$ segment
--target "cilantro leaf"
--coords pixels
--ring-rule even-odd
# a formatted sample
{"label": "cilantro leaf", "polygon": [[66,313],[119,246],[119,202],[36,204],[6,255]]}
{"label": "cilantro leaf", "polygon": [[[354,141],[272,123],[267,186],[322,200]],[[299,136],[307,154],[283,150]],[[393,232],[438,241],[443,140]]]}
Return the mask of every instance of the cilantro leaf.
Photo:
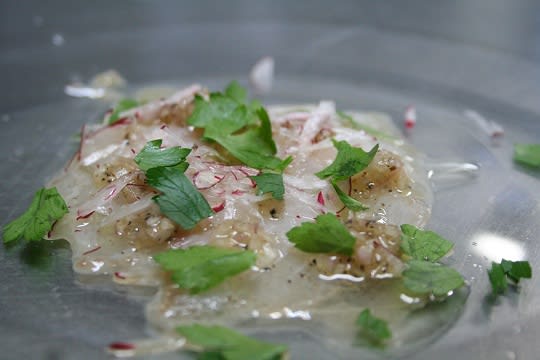
{"label": "cilantro leaf", "polygon": [[188,167],[185,162],[173,167],[160,167],[152,168],[146,171],[146,182],[163,193],[154,197],[154,201],[158,204],[162,213],[172,220],[179,224],[186,230],[192,229],[199,221],[208,217],[214,213],[205,199],[183,172]]}
{"label": "cilantro leaf", "polygon": [[446,255],[453,247],[452,243],[434,232],[430,231],[421,230],[412,225],[406,224],[401,225],[402,234],[401,239],[402,241],[401,248],[404,253],[416,260],[424,260],[434,262]]}
{"label": "cilantro leaf", "polygon": [[369,337],[372,341],[379,342],[386,340],[391,338],[392,334],[386,321],[376,317],[372,315],[370,309],[366,309],[361,312],[357,318],[356,323],[361,329],[363,333]]}
{"label": "cilantro leaf", "polygon": [[209,138],[208,129],[217,128],[225,134],[230,134],[235,132],[247,125],[256,123],[257,119],[254,115],[249,113],[246,106],[238,103],[237,101],[220,93],[212,93],[209,97],[209,102],[199,95],[195,96],[195,108],[188,120],[188,124],[200,128],[205,128],[204,137]]}
{"label": "cilantro leaf", "polygon": [[505,274],[515,282],[518,283],[521,278],[532,278],[532,270],[530,265],[528,261],[511,261],[502,259],[501,264],[504,270]]}
{"label": "cilantro leaf", "polygon": [[234,100],[238,103],[242,104],[246,104],[247,94],[247,93],[246,89],[239,85],[238,82],[233,80],[232,82],[228,84],[224,92],[228,97],[233,99]]}
{"label": "cilantro leaf", "polygon": [[283,196],[285,191],[282,174],[272,173],[262,173],[256,176],[250,176],[255,182],[258,189],[258,195],[266,193],[271,193],[273,198],[279,200],[283,200]]}
{"label": "cilantro leaf", "polygon": [[120,114],[123,112],[133,108],[139,106],[139,102],[133,99],[127,98],[119,101],[115,107],[108,120],[108,124],[111,125],[120,120]]}
{"label": "cilantro leaf", "polygon": [[233,99],[239,103],[247,106],[250,110],[255,111],[263,106],[261,104],[258,100],[253,100],[248,104],[247,97],[247,92],[245,88],[238,84],[238,82],[233,80],[226,88],[224,92],[227,96]]}
{"label": "cilantro leaf", "polygon": [[314,223],[305,222],[300,225],[289,230],[286,235],[291,242],[298,248],[303,251],[313,253],[336,253],[340,254],[351,255],[356,241],[354,237],[348,230],[337,218],[334,214],[328,213],[317,217]]}
{"label": "cilantro leaf", "polygon": [[502,265],[494,262],[492,262],[492,268],[488,272],[488,276],[492,286],[492,290],[494,295],[506,292],[508,286],[507,281],[505,274],[505,271]]}
{"label": "cilantro leaf", "polygon": [[283,171],[284,168],[291,160],[282,160],[274,156],[277,150],[275,143],[272,138],[271,122],[266,111],[256,100],[248,105],[246,101],[246,91],[234,82],[227,87],[224,93],[212,93],[207,101],[198,95],[195,100],[195,110],[188,120],[188,124],[204,129],[203,137],[216,142],[222,146],[236,158],[243,163],[253,168]]}
{"label": "cilantro leaf", "polygon": [[354,129],[358,130],[362,130],[366,133],[378,138],[386,139],[395,140],[396,138],[383,132],[376,129],[367,125],[359,123],[351,116],[342,111],[337,110],[337,113],[340,118],[346,122],[348,126]]}
{"label": "cilantro leaf", "polygon": [[532,278],[532,270],[528,261],[511,261],[502,259],[501,263],[492,262],[492,267],[488,271],[488,275],[492,288],[493,294],[495,295],[506,292],[508,286],[507,277],[517,284],[521,278]]}
{"label": "cilantro leaf", "polygon": [[533,167],[540,168],[540,144],[514,144],[514,153],[513,157],[514,161],[519,163]]}
{"label": "cilantro leaf", "polygon": [[408,268],[402,273],[404,286],[410,291],[415,294],[432,294],[436,296],[445,296],[447,293],[460,287],[464,284],[464,279],[457,271],[449,267],[436,263],[426,261],[412,260],[407,263]]}
{"label": "cilantro leaf", "polygon": [[368,209],[368,207],[364,205],[360,202],[347,194],[337,185],[335,181],[332,181],[331,183],[339,198],[344,205],[349,209],[353,211],[363,211]]}
{"label": "cilantro leaf", "polygon": [[[261,125],[254,127],[247,127],[244,131],[237,134],[229,133],[220,126],[207,127],[205,131],[204,136],[217,142],[230,152],[236,158],[248,166],[259,169],[265,169],[276,170],[282,168],[284,162],[289,160],[282,160],[274,156],[276,152],[276,145],[272,138],[271,124],[268,115],[264,109],[261,108],[255,113],[260,117]],[[242,111],[247,111],[244,106]]]}
{"label": "cilantro leaf", "polygon": [[158,139],[147,142],[142,150],[135,156],[134,160],[141,170],[145,171],[151,168],[163,166],[165,167],[177,165],[184,161],[191,151],[191,149],[178,147],[178,146],[165,149],[161,149],[162,139]]}
{"label": "cilantro leaf", "polygon": [[365,169],[373,159],[378,149],[379,145],[377,144],[368,152],[366,152],[362,149],[353,147],[345,141],[338,141],[331,139],[338,152],[334,162],[324,169],[315,174],[317,176],[322,179],[330,178],[336,181],[344,180],[352,176]]}
{"label": "cilantro leaf", "polygon": [[185,249],[181,249],[169,250],[165,252],[154,255],[154,259],[167,270],[172,272],[172,278],[181,288],[188,289],[193,293],[198,293],[215,286],[222,282],[227,278],[249,269],[255,263],[256,255],[252,251],[246,250],[239,250],[220,248],[208,246],[196,246]]}
{"label": "cilantro leaf", "polygon": [[198,359],[254,360],[275,360],[280,359],[287,350],[285,345],[263,342],[222,326],[206,326],[194,324],[187,326],[181,326],[176,328],[177,332],[186,338],[189,343],[201,347],[204,352]]}
{"label": "cilantro leaf", "polygon": [[68,213],[68,209],[64,200],[55,187],[49,189],[43,188],[36,192],[29,207],[21,216],[4,226],[3,231],[3,239],[4,243],[15,241],[23,238],[30,241],[40,240],[51,230],[54,223]]}

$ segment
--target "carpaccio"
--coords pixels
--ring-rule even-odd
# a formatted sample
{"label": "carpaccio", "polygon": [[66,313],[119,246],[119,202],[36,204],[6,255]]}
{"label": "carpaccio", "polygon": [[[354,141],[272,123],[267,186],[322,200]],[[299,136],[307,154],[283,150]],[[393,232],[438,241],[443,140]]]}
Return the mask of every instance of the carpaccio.
{"label": "carpaccio", "polygon": [[[293,160],[283,173],[285,192],[284,200],[276,200],[267,195],[258,195],[251,176],[259,174],[259,170],[226,161],[215,146],[201,139],[201,131],[186,124],[193,110],[195,94],[207,97],[208,91],[198,85],[192,85],[166,98],[123,112],[114,124],[88,125],[82,128],[80,148],[71,161],[48,185],[56,187],[69,206],[69,213],[56,223],[48,239],[67,239],[73,251],[73,269],[80,274],[109,275],[113,281],[120,284],[157,287],[157,293],[148,304],[146,313],[151,325],[165,334],[171,333],[175,326],[193,321],[234,325],[252,321],[260,322],[293,319],[310,320],[323,324],[325,337],[345,338],[354,331],[350,313],[367,306],[403,309],[407,304],[400,300],[399,289],[387,287],[378,290],[382,295],[375,296],[369,289],[399,277],[404,267],[400,254],[400,224],[407,223],[422,227],[430,216],[432,194],[422,162],[422,156],[400,138],[399,132],[387,116],[379,113],[337,112],[333,101],[322,101],[315,105],[267,106],[279,158],[292,156]],[[189,167],[185,173],[210,204],[214,214],[189,231],[182,228],[163,215],[152,198],[158,193],[145,183],[145,176],[133,159],[148,141],[162,139],[162,148],[177,146],[193,149],[187,159]],[[209,245],[253,250],[257,256],[256,266],[204,293],[192,295],[179,288],[153,259],[154,254],[170,249],[185,248],[198,245]],[[304,253],[294,248],[285,235],[292,228],[327,212],[335,213],[357,239],[353,256]],[[329,181],[320,179],[314,174],[329,165],[337,155],[331,139],[347,141],[350,145],[368,150],[379,143],[379,150],[367,169],[338,184],[343,191],[368,206],[368,210],[354,213],[343,206]]]}

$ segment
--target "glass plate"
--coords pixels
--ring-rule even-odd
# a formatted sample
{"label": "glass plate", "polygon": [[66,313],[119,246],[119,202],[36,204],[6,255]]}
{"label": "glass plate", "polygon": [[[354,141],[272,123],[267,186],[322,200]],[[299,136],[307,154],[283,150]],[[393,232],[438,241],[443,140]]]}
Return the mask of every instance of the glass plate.
{"label": "glass plate", "polygon": [[[408,140],[428,155],[437,175],[441,163],[473,163],[481,168],[473,175],[434,177],[435,202],[429,227],[457,244],[449,261],[470,283],[470,294],[464,307],[457,312],[450,327],[447,320],[441,321],[441,335],[414,348],[414,359],[484,358],[489,359],[527,359],[535,357],[535,342],[540,330],[539,282],[525,280],[519,290],[510,292],[493,303],[486,296],[491,292],[486,272],[491,260],[527,258],[538,273],[540,227],[539,204],[540,173],[512,163],[513,142],[540,142],[539,65],[509,52],[484,48],[443,38],[376,27],[366,20],[367,25],[328,22],[309,15],[296,23],[290,16],[256,23],[226,12],[229,21],[175,22],[165,15],[166,5],[150,14],[155,20],[141,20],[145,25],[77,31],[75,18],[58,29],[36,27],[34,15],[20,10],[16,14],[27,14],[28,26],[51,35],[1,52],[0,69],[12,91],[6,89],[0,122],[0,154],[2,181],[0,185],[0,211],[3,225],[25,209],[36,189],[42,186],[68,160],[78,144],[70,139],[84,122],[95,122],[106,105],[86,99],[75,99],[62,95],[63,86],[74,78],[87,79],[99,71],[115,67],[136,87],[160,82],[178,86],[196,81],[217,89],[233,78],[246,82],[249,68],[261,55],[275,56],[277,76],[273,92],[263,99],[267,103],[293,103],[335,99],[340,108],[388,112],[401,128],[405,106],[415,104],[418,115],[417,126],[406,134]],[[103,348],[111,342],[148,337],[143,308],[151,290],[129,290],[111,285],[82,283],[72,273],[69,247],[62,243],[6,246],[0,253],[0,338],[6,358],[93,359],[106,357]],[[308,332],[283,329],[279,332],[258,330],[265,339],[290,343],[292,359],[321,359],[369,356],[375,358],[401,357],[406,354],[360,349],[338,349],[319,341]],[[471,110],[503,126],[505,135],[495,142],[465,114]],[[149,6],[143,3],[126,6],[126,12],[139,17]],[[148,357],[152,359],[177,359],[183,357],[177,353]],[[57,46],[50,42],[54,34],[61,34],[64,42]],[[86,20],[96,18],[102,13],[91,8]],[[323,10],[318,4],[308,15]],[[44,24],[57,18],[44,16]],[[112,12],[122,19],[120,8]],[[160,15],[169,20],[159,25]]]}

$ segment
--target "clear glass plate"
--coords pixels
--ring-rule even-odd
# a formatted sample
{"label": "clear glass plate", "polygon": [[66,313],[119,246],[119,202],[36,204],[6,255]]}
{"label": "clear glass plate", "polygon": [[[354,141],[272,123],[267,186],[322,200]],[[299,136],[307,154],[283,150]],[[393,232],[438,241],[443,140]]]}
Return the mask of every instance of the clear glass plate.
{"label": "clear glass plate", "polygon": [[[377,358],[412,356],[418,359],[484,358],[489,359],[534,358],[540,324],[538,299],[540,288],[534,279],[492,303],[487,297],[490,291],[486,270],[491,260],[527,258],[538,273],[540,226],[540,173],[512,163],[513,142],[540,142],[539,66],[509,53],[452,41],[373,27],[314,22],[294,23],[291,18],[285,22],[252,23],[213,22],[160,25],[81,33],[64,24],[62,34],[66,41],[60,46],[50,44],[47,39],[1,53],[1,73],[19,73],[18,82],[9,77],[16,99],[6,91],[5,113],[0,118],[2,178],[0,185],[0,211],[3,225],[25,209],[35,190],[41,186],[69,159],[77,144],[71,138],[85,122],[95,122],[106,105],[85,99],[72,99],[60,93],[63,85],[76,77],[87,79],[98,71],[116,67],[135,86],[162,83],[180,85],[196,81],[217,89],[233,78],[246,82],[249,68],[262,55],[273,55],[276,60],[277,78],[273,92],[263,99],[267,103],[293,103],[335,99],[340,108],[388,112],[400,128],[406,105],[415,104],[418,115],[417,126],[405,136],[429,157],[435,167],[446,162],[478,164],[476,175],[434,179],[436,197],[429,227],[457,244],[449,261],[470,283],[470,294],[463,308],[450,320],[440,319],[441,335],[404,354],[360,349],[335,349],[307,333],[285,328],[278,332],[259,329],[264,338],[290,344],[292,359],[323,359],[367,356]],[[110,285],[81,283],[72,273],[69,247],[60,243],[9,246],[0,251],[0,336],[6,358],[93,359],[105,357],[103,348],[111,342],[148,337],[143,307],[150,293],[144,290],[132,291]],[[504,137],[495,142],[464,114],[469,109],[504,126]],[[179,359],[183,355],[166,353],[151,359]]]}

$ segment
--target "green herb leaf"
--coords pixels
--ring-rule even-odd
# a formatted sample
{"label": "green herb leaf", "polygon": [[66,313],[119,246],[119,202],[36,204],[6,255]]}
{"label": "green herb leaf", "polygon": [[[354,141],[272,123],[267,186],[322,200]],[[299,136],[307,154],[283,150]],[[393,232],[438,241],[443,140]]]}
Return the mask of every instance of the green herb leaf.
{"label": "green herb leaf", "polygon": [[421,230],[412,225],[406,224],[401,225],[402,234],[401,241],[402,239],[401,248],[404,253],[416,260],[424,260],[434,262],[446,255],[453,247],[452,243],[434,232]]}
{"label": "green herb leaf", "polygon": [[204,129],[204,138],[217,142],[244,164],[254,168],[283,171],[290,161],[289,159],[282,160],[274,156],[276,152],[276,145],[272,138],[271,123],[267,113],[258,102],[246,103],[246,91],[236,83],[232,83],[227,88],[224,94],[218,93],[212,93],[207,101],[198,95],[195,100],[195,110],[188,120],[188,124]]}
{"label": "green herb leaf", "polygon": [[313,253],[336,253],[340,254],[351,255],[356,241],[354,237],[343,224],[337,218],[334,214],[328,213],[317,217],[314,223],[305,222],[298,226],[293,228],[287,232],[288,239],[298,248],[303,251]]}
{"label": "green herb leaf", "polygon": [[185,249],[177,249],[168,251],[154,255],[154,259],[167,270],[172,272],[172,278],[181,288],[188,289],[193,293],[198,293],[215,286],[222,282],[227,278],[242,272],[250,268],[255,263],[256,257],[255,253],[251,251],[220,248],[208,246],[195,246]]}
{"label": "green herb leaf", "polygon": [[184,161],[191,151],[191,149],[178,147],[179,146],[163,149],[161,148],[162,140],[158,139],[147,142],[142,150],[135,156],[134,160],[141,170],[145,171],[155,167],[168,167],[177,165]]}
{"label": "green herb leaf", "polygon": [[507,280],[505,275],[505,271],[502,265],[494,262],[492,262],[492,268],[488,272],[488,276],[492,286],[492,290],[494,295],[506,292],[507,288]]}
{"label": "green herb leaf", "polygon": [[208,131],[214,129],[221,131],[226,134],[230,134],[235,132],[250,124],[254,124],[258,121],[254,114],[248,113],[247,107],[239,103],[234,99],[220,93],[212,93],[209,97],[209,102],[199,95],[195,96],[195,108],[188,120],[188,124],[196,127],[205,129],[204,135],[205,139],[209,137]]}
{"label": "green herb leaf", "polygon": [[534,167],[540,168],[540,144],[514,144],[514,152],[513,159],[517,162],[526,165]]}
{"label": "green herb leaf", "polygon": [[267,193],[271,193],[273,198],[279,200],[283,200],[283,196],[285,191],[282,174],[272,173],[262,173],[259,175],[250,177],[255,181],[258,191],[258,195]]}
{"label": "green herb leaf", "polygon": [[359,315],[357,319],[356,324],[361,328],[363,333],[369,337],[373,341],[380,342],[391,338],[392,334],[386,321],[376,317],[372,315],[370,309],[364,309]]}
{"label": "green herb leaf", "polygon": [[242,104],[246,104],[247,94],[247,93],[246,89],[239,85],[238,82],[233,80],[232,82],[228,84],[224,92],[226,96],[233,99],[234,100],[238,103]]}
{"label": "green herb leaf", "polygon": [[199,221],[208,217],[214,213],[205,199],[183,172],[188,168],[185,162],[173,167],[160,167],[152,168],[146,171],[146,182],[163,193],[153,198],[159,206],[162,213],[180,225],[187,230],[192,229]]}
{"label": "green herb leaf", "polygon": [[501,264],[504,270],[505,274],[515,282],[518,283],[521,278],[532,278],[532,270],[530,265],[528,261],[511,261],[502,259]]}
{"label": "green herb leaf", "polygon": [[516,283],[519,283],[520,279],[525,278],[532,278],[532,270],[528,261],[511,261],[502,259],[501,264],[493,262],[490,270],[488,270],[488,276],[492,286],[492,290],[494,295],[505,293],[508,286],[507,278],[509,278]]}
{"label": "green herb leaf", "polygon": [[383,132],[376,129],[367,125],[359,123],[351,116],[342,111],[337,111],[338,116],[345,121],[348,126],[354,129],[358,130],[362,130],[367,133],[377,138],[395,140],[396,138]]}
{"label": "green herb leaf", "polygon": [[336,181],[344,180],[352,176],[365,169],[373,159],[373,158],[378,150],[378,144],[373,147],[369,152],[366,152],[362,149],[353,147],[345,141],[337,141],[332,139],[334,145],[338,151],[337,155],[333,163],[324,169],[317,173],[315,175],[322,179],[330,178]]}
{"label": "green herb leaf", "polygon": [[460,287],[464,284],[464,279],[457,271],[449,267],[436,263],[426,261],[412,260],[407,263],[408,268],[402,273],[404,286],[414,294],[432,294],[436,296],[445,296],[447,293]]}
{"label": "green herb leaf", "polygon": [[353,198],[347,194],[337,185],[335,181],[332,181],[331,183],[338,196],[341,201],[345,206],[346,207],[352,211],[363,211],[369,209],[369,208],[357,200]]}
{"label": "green herb leaf", "polygon": [[176,328],[177,332],[184,336],[190,344],[198,346],[202,348],[204,352],[199,359],[252,360],[276,360],[281,358],[283,354],[287,351],[287,347],[283,345],[264,342],[258,340],[244,335],[233,330],[220,326],[206,326],[195,324],[188,326],[183,326]]}
{"label": "green herb leaf", "polygon": [[[277,170],[282,168],[284,162],[291,162],[288,159],[282,160],[274,156],[276,152],[276,146],[272,138],[271,124],[268,116],[266,112],[263,108],[259,108],[256,113],[260,117],[261,125],[248,127],[243,131],[236,134],[229,133],[220,126],[207,127],[205,131],[204,136],[217,142],[229,151],[235,157],[243,163],[251,167],[259,169],[264,169]],[[242,111],[247,111],[247,107],[241,107]]]}
{"label": "green herb leaf", "polygon": [[123,112],[133,108],[139,106],[139,102],[133,99],[126,98],[119,101],[115,107],[112,113],[109,117],[108,122],[109,125],[113,124],[119,120],[120,120],[120,114]]}
{"label": "green herb leaf", "polygon": [[41,240],[52,228],[54,222],[62,218],[68,211],[67,205],[55,187],[48,189],[42,188],[36,192],[28,209],[18,218],[4,226],[3,231],[3,239],[4,243],[18,240],[22,238],[30,241]]}

